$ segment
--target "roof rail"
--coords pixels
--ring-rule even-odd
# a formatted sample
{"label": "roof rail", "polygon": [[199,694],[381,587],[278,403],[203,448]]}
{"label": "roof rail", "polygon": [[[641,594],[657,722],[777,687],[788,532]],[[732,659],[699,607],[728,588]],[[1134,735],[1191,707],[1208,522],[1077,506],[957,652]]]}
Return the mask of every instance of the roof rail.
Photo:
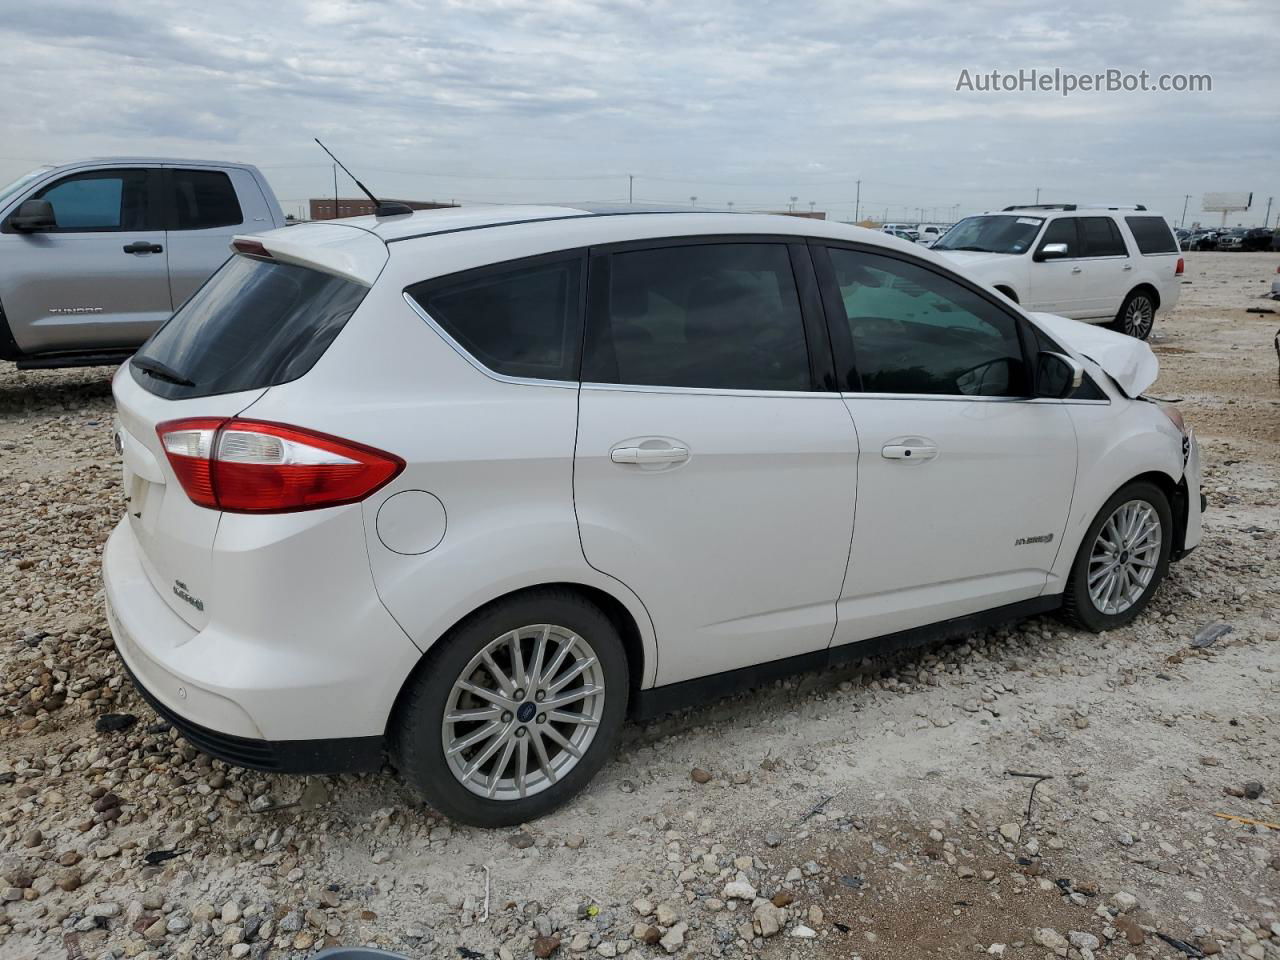
{"label": "roof rail", "polygon": [[1104,203],[1093,205],[1097,207],[1112,210],[1124,210],[1145,211],[1147,208],[1142,204],[1109,204]]}
{"label": "roof rail", "polygon": [[1022,210],[1024,209],[1045,210],[1057,210],[1072,211],[1077,209],[1077,204],[1071,203],[1054,203],[1040,204],[1018,204],[1007,206],[1002,211]]}
{"label": "roof rail", "polygon": [[1074,211],[1078,209],[1096,209],[1144,211],[1148,209],[1142,204],[1109,204],[1105,203],[1089,204],[1083,206],[1073,203],[1050,203],[1048,204],[1016,204],[1003,208],[1003,212],[1018,210],[1051,210]]}

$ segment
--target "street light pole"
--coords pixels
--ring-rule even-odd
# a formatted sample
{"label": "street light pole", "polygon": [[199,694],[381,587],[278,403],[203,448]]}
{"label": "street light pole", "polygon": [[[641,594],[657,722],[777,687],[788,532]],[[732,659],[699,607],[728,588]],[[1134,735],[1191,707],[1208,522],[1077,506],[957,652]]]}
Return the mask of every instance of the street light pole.
{"label": "street light pole", "polygon": [[1180,222],[1180,228],[1185,227],[1185,220],[1188,203],[1189,203],[1190,195],[1184,195],[1184,205]]}
{"label": "street light pole", "polygon": [[336,162],[333,166],[334,198],[333,219],[338,218],[338,190],[337,167]]}
{"label": "street light pole", "polygon": [[860,218],[859,214],[860,212],[860,187],[861,181],[857,179],[856,184],[855,213],[854,220],[856,224]]}

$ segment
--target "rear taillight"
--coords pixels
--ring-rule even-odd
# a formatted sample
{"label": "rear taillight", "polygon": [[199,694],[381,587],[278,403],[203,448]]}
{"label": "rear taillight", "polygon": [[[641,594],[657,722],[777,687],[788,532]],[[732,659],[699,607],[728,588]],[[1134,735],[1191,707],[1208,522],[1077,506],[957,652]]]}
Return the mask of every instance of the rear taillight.
{"label": "rear taillight", "polygon": [[189,498],[198,505],[229,512],[270,513],[298,511],[358,502],[385,485],[405,467],[403,459],[364,445],[296,427],[251,420],[196,418],[165,422],[156,427],[159,438],[175,474]]}
{"label": "rear taillight", "polygon": [[1179,276],[1183,275],[1185,268],[1184,258],[1179,257],[1176,264],[1175,275]]}

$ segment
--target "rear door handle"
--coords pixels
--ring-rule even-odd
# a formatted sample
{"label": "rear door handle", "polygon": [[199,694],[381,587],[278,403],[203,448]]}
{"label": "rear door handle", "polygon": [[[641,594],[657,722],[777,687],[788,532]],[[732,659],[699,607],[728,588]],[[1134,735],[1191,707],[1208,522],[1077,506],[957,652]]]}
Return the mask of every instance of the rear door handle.
{"label": "rear door handle", "polygon": [[124,245],[122,248],[125,253],[132,254],[159,253],[163,252],[163,248],[160,244],[156,244],[145,241],[137,241],[130,244]]}
{"label": "rear door handle", "polygon": [[679,463],[689,459],[689,448],[677,446],[651,448],[645,447],[619,447],[611,450],[610,457],[613,463],[626,464]]}
{"label": "rear door handle", "polygon": [[1122,269],[1125,271],[1131,271],[1133,268],[1133,264],[1125,263]]}
{"label": "rear door handle", "polygon": [[902,438],[883,445],[881,452],[884,459],[895,460],[927,461],[937,457],[939,451],[937,446],[931,442],[920,438]]}
{"label": "rear door handle", "polygon": [[1082,268],[1078,266],[1072,268],[1071,273],[1074,274],[1078,274],[1082,272]]}

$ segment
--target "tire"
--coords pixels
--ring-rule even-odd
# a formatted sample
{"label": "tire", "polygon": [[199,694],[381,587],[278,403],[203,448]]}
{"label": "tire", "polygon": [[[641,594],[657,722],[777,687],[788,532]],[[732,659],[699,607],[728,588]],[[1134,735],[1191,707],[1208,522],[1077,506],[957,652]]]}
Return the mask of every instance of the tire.
{"label": "tire", "polygon": [[1130,293],[1125,299],[1114,321],[1108,324],[1109,328],[1144,341],[1148,338],[1153,328],[1156,310],[1154,301],[1150,293],[1141,290],[1137,290]]}
{"label": "tire", "polygon": [[[1172,545],[1173,526],[1171,510],[1165,494],[1151,482],[1135,481],[1118,490],[1103,506],[1087,530],[1073,564],[1065,591],[1061,617],[1070,623],[1094,632],[1114,629],[1132,622],[1143,610],[1167,573]],[[1159,533],[1159,543],[1154,548],[1136,532],[1130,537],[1119,554],[1120,564],[1133,576],[1142,577],[1149,569],[1150,577],[1145,583],[1120,580],[1118,587],[1121,591],[1128,582],[1128,592],[1110,595],[1101,587],[1110,580],[1103,570],[1109,562],[1099,558],[1108,552],[1103,540],[1114,541],[1118,530],[1108,525],[1115,516],[1123,527],[1125,514],[1119,512],[1137,504],[1135,513],[1155,526]],[[1098,598],[1090,588],[1091,575],[1102,596]],[[1149,563],[1151,567],[1136,567],[1140,563]],[[1110,561],[1112,569],[1118,565]]]}
{"label": "tire", "polygon": [[[630,686],[627,656],[617,628],[599,608],[571,590],[547,588],[499,600],[472,614],[444,636],[423,660],[403,691],[391,725],[389,753],[400,774],[435,808],[454,820],[480,827],[511,826],[543,816],[571,799],[591,780],[612,753],[624,723]],[[577,697],[554,713],[582,717],[584,722],[558,722],[537,697]],[[544,645],[541,684],[531,682],[539,641]],[[513,643],[518,642],[525,679],[516,670]],[[455,746],[479,738],[451,753],[446,750],[445,739]],[[560,744],[569,743],[580,756]]]}

